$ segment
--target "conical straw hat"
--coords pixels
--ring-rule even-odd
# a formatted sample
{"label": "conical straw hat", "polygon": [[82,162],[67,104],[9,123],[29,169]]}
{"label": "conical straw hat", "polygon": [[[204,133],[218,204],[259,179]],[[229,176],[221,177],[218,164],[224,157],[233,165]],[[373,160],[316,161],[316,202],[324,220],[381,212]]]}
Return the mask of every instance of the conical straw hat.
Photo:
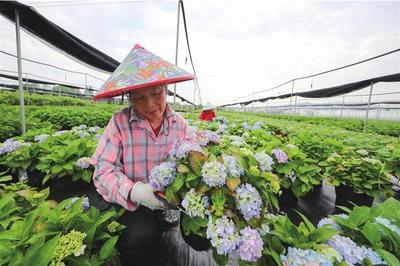
{"label": "conical straw hat", "polygon": [[176,83],[194,79],[195,76],[159,57],[137,44],[136,44],[127,56],[102,86],[94,97],[95,100],[110,97],[118,96],[125,92],[141,88],[164,84]]}

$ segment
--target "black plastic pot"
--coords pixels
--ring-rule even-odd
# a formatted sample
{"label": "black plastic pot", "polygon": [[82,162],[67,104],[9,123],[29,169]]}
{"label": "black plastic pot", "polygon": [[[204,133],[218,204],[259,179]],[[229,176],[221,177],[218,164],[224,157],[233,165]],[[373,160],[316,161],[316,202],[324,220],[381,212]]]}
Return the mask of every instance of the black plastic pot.
{"label": "black plastic pot", "polygon": [[72,181],[72,177],[68,176],[67,176],[53,180],[48,181],[48,182],[50,189],[50,193],[49,198],[58,201],[60,201],[70,197],[79,196],[87,193],[83,193],[90,190],[90,184],[82,180]]}
{"label": "black plastic pot", "polygon": [[400,191],[396,191],[398,192],[395,192],[394,197],[395,199],[400,200]]}
{"label": "black plastic pot", "polygon": [[336,194],[335,207],[335,214],[341,213],[345,213],[344,211],[337,207],[338,206],[344,206],[350,209],[354,208],[354,203],[358,206],[368,206],[368,207],[372,206],[374,199],[374,198],[370,196],[365,194],[357,193],[354,190],[351,186],[346,185],[341,185],[335,187]]}
{"label": "black plastic pot", "polygon": [[28,183],[31,187],[35,187],[40,189],[43,188],[42,182],[43,178],[46,174],[41,172],[37,170],[32,170],[34,171],[27,171],[28,179]]}
{"label": "black plastic pot", "polygon": [[302,198],[307,201],[319,200],[317,199],[321,197],[321,196],[323,185],[322,184],[318,185],[315,185],[312,190],[311,190],[305,194]]}
{"label": "black plastic pot", "polygon": [[[197,251],[206,251],[210,249],[211,247],[211,245],[210,240],[209,240],[198,235],[193,234],[185,235],[181,221],[180,223],[180,229],[182,237],[187,244]],[[181,220],[182,222],[182,217],[186,214],[181,213],[180,222]]]}
{"label": "black plastic pot", "polygon": [[279,207],[282,208],[294,208],[296,207],[298,203],[298,199],[294,194],[291,189],[282,188],[282,194],[278,197]]}

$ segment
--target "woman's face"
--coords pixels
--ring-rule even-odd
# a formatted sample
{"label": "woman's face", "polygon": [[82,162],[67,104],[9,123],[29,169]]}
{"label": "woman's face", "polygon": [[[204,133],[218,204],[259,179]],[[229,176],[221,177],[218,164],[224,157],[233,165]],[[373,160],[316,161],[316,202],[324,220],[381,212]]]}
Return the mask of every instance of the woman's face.
{"label": "woman's face", "polygon": [[134,107],[136,112],[147,119],[151,122],[157,122],[162,121],[164,112],[166,107],[166,85],[155,86],[146,88],[138,89],[132,92],[130,96]]}

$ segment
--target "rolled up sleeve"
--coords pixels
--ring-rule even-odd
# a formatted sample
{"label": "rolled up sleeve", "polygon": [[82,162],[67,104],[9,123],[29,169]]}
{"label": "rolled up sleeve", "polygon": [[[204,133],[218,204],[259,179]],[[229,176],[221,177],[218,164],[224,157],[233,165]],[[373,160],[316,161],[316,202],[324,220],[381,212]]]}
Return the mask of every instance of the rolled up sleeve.
{"label": "rolled up sleeve", "polygon": [[123,173],[122,156],[123,149],[121,133],[118,126],[118,125],[114,115],[105,129],[104,133],[100,140],[95,152],[91,158],[91,162],[95,168],[93,178],[94,184],[98,192],[106,201],[116,203],[129,210],[134,210],[138,207],[130,200],[129,194],[133,186],[134,182]]}

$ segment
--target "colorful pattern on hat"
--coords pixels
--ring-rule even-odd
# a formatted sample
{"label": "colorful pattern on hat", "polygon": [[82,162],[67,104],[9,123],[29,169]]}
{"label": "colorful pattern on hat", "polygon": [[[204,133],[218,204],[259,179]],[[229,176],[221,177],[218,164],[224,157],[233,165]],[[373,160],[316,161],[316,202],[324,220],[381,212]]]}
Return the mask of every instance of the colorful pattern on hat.
{"label": "colorful pattern on hat", "polygon": [[163,84],[168,84],[191,80],[195,78],[193,75],[174,65],[154,54],[137,44],[136,44],[132,50],[99,90],[98,94],[94,96],[94,100],[120,95],[124,92],[136,89]]}

